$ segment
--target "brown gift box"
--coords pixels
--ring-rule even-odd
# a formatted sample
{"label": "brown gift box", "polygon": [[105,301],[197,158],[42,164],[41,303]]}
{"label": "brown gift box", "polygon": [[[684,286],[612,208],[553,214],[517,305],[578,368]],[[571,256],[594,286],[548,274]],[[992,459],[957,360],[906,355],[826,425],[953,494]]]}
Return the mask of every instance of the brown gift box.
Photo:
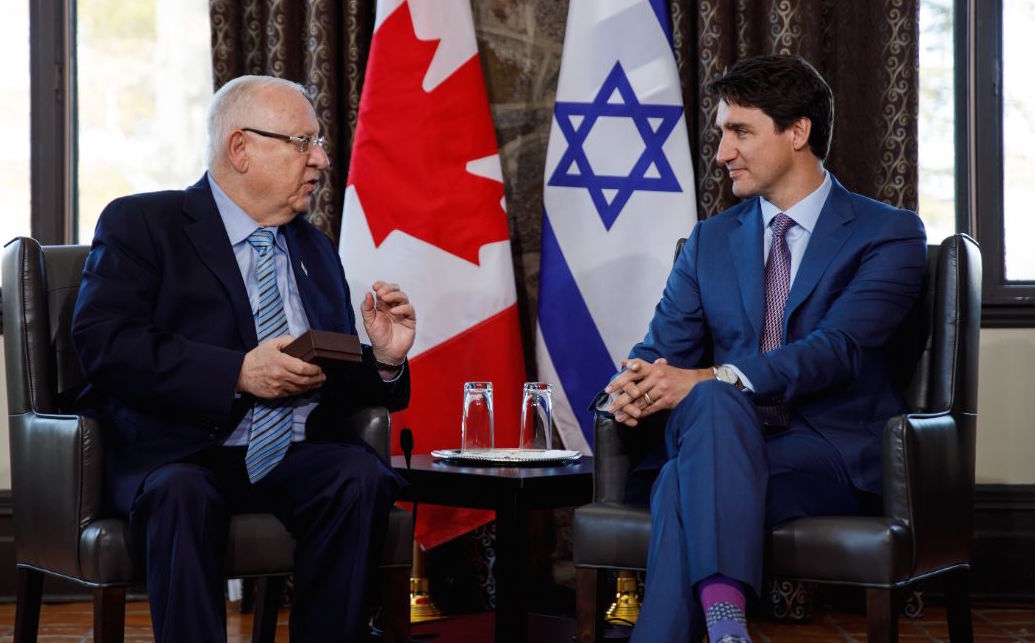
{"label": "brown gift box", "polygon": [[321,361],[326,360],[333,361],[356,362],[362,361],[362,354],[359,339],[356,335],[317,330],[309,330],[283,348],[282,352],[307,362]]}

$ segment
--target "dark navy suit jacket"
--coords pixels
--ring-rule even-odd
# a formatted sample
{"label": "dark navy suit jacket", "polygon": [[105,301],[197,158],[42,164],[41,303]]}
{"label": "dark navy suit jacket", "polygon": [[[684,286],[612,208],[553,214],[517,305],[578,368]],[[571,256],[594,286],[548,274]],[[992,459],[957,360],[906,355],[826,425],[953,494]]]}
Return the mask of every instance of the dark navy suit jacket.
{"label": "dark navy suit jacket", "polygon": [[[248,395],[235,396],[236,384],[245,353],[257,345],[257,335],[244,281],[205,176],[190,189],[128,196],[112,202],[101,215],[86,263],[72,324],[73,340],[88,384],[79,398],[83,411],[100,417],[110,429],[107,440],[109,490],[117,511],[127,513],[143,479],[153,469],[225,440],[256,400]],[[336,249],[326,236],[300,216],[282,227],[305,315],[313,329],[353,333],[357,332],[347,284]],[[405,407],[409,397],[408,371],[394,383],[384,383],[378,374],[369,347],[364,347],[364,363],[328,369],[320,403],[308,418],[306,432],[309,439],[358,440],[352,436],[335,434],[335,421],[355,406],[382,405],[394,410]]]}
{"label": "dark navy suit jacket", "polygon": [[[751,382],[759,402],[784,402],[839,450],[857,489],[880,494],[880,438],[885,421],[905,408],[887,370],[886,342],[909,312],[920,290],[926,264],[926,238],[923,225],[914,213],[897,209],[846,190],[833,176],[832,188],[812,234],[789,293],[784,316],[784,345],[762,356],[759,350],[764,315],[763,232],[759,198],[750,199],[698,224],[677,259],[644,340],[630,354],[649,361],[663,356],[676,367],[690,368],[729,363],[739,368]],[[643,461],[646,468],[661,466],[663,455],[655,452]]]}

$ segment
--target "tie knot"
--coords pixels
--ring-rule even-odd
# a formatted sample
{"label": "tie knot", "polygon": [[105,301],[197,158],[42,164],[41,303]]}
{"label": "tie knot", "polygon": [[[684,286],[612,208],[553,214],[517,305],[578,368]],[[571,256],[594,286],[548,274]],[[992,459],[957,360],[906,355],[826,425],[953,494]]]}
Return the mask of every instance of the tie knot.
{"label": "tie knot", "polygon": [[258,227],[247,239],[250,245],[261,254],[265,254],[273,246],[274,240],[274,235],[272,231]]}
{"label": "tie knot", "polygon": [[789,216],[783,213],[779,213],[774,219],[772,223],[772,229],[774,238],[782,238],[790,228],[797,223]]}

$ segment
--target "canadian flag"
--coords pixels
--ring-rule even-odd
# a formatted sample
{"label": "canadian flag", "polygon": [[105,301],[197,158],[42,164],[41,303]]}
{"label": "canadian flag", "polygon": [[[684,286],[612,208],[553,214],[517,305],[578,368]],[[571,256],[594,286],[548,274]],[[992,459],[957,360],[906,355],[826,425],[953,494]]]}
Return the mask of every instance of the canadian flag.
{"label": "canadian flag", "polygon": [[[339,250],[357,310],[368,286],[379,279],[398,283],[409,295],[417,314],[417,336],[409,357],[413,389],[409,409],[393,415],[393,448],[398,452],[398,431],[405,426],[413,429],[416,453],[460,446],[463,388],[465,381],[491,381],[494,385],[496,446],[516,446],[524,369],[501,167],[468,0],[380,0],[363,88],[345,198]],[[425,550],[493,519],[492,512],[421,505],[415,537]]]}

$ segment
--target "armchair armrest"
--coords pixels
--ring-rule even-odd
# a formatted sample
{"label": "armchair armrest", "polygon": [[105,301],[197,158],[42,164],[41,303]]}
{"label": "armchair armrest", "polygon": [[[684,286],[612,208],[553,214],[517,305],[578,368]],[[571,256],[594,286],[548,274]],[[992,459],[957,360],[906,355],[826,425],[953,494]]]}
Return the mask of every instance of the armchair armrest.
{"label": "armchair armrest", "polygon": [[913,532],[915,574],[935,569],[959,562],[959,553],[968,551],[973,529],[973,505],[974,485],[973,470],[967,463],[965,442],[969,427],[958,425],[952,414],[945,413],[911,414],[894,417],[886,424],[883,437],[882,468],[883,499],[885,515],[909,525]]}
{"label": "armchair armrest", "polygon": [[390,457],[391,426],[389,411],[384,407],[375,406],[356,409],[346,416],[344,421],[347,429],[359,436],[372,446],[382,458],[388,461]]}
{"label": "armchair armrest", "polygon": [[622,425],[610,417],[598,414],[595,420],[594,469],[594,502],[612,502],[621,503],[624,498],[627,480],[632,463],[632,452]]}
{"label": "armchair armrest", "polygon": [[79,576],[79,543],[81,530],[100,516],[103,500],[104,454],[103,429],[97,421],[85,416],[28,413],[10,416],[10,429],[14,534],[18,561],[72,576]]}

